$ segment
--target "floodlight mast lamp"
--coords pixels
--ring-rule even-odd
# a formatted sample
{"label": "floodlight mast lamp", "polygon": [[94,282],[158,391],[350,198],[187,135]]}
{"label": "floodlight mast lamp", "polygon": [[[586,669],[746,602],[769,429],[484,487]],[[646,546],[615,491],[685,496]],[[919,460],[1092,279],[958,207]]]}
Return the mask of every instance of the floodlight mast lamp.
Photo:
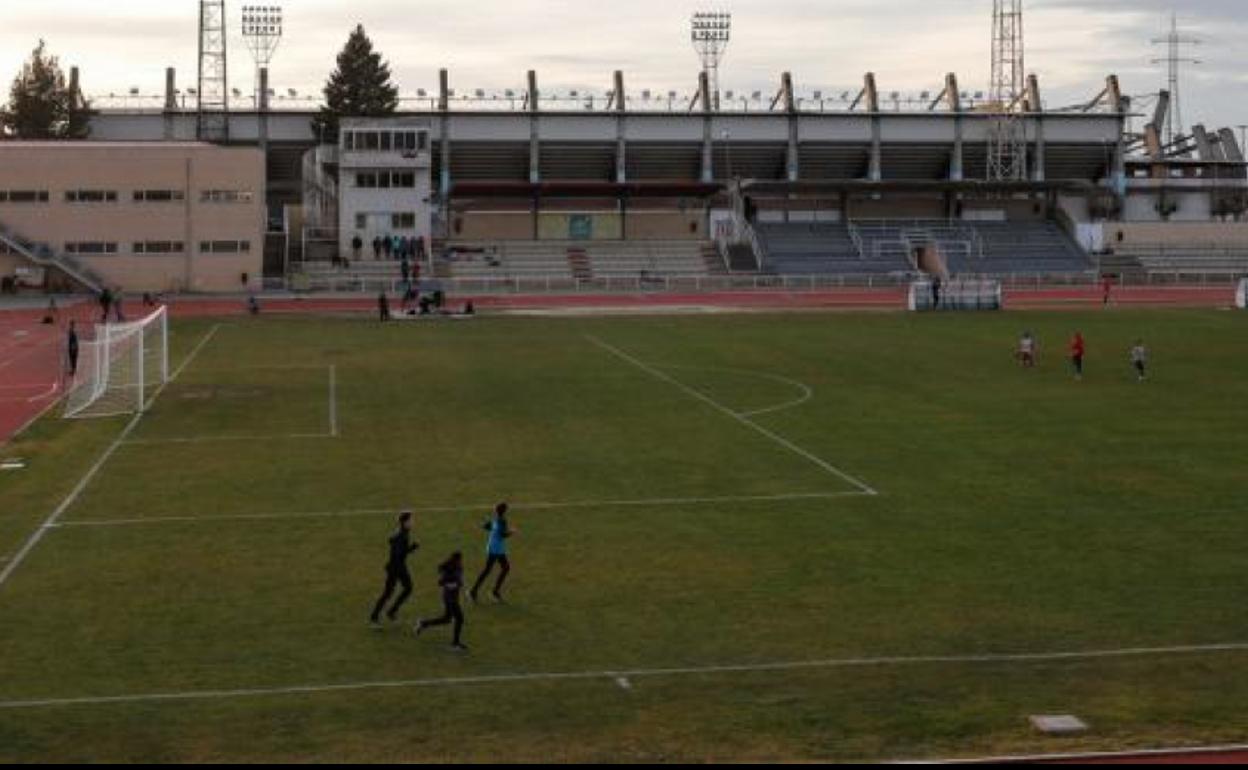
{"label": "floodlight mast lamp", "polygon": [[270,5],[268,6],[244,6],[242,10],[242,35],[256,63],[256,108],[261,109],[266,96],[263,92],[264,86],[261,82],[260,71],[268,67],[280,43],[283,33],[283,14],[281,6]]}
{"label": "floodlight mast lamp", "polygon": [[720,110],[720,93],[718,73],[720,64],[726,52],[731,36],[731,14],[724,12],[698,12],[693,15],[691,22],[691,38],[694,48],[701,60],[703,70],[708,76],[711,104],[703,106],[709,109]]}

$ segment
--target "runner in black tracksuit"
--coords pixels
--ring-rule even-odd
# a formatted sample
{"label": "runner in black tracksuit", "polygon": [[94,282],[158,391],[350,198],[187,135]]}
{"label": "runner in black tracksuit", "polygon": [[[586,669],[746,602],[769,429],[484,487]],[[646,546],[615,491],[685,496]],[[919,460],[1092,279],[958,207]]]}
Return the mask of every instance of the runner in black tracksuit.
{"label": "runner in black tracksuit", "polygon": [[440,618],[429,620],[418,620],[413,629],[417,637],[427,628],[445,625],[454,622],[452,648],[465,651],[469,648],[461,642],[461,634],[464,622],[464,616],[460,601],[460,596],[463,586],[463,561],[461,552],[454,552],[448,560],[439,566],[439,584],[441,588],[444,605],[444,613]]}
{"label": "runner in black tracksuit", "polygon": [[389,538],[389,558],[385,567],[386,579],[383,593],[376,603],[370,617],[371,623],[375,626],[380,625],[380,616],[385,605],[399,584],[404,588],[389,610],[387,616],[391,622],[395,621],[399,610],[409,597],[412,591],[413,584],[406,562],[408,556],[419,548],[419,544],[411,540],[411,512],[402,512],[399,517],[399,529]]}

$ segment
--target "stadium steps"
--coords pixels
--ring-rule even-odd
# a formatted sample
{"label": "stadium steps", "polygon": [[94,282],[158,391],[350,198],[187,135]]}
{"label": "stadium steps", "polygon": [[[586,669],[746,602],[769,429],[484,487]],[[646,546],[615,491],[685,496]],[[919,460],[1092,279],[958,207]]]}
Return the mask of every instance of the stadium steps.
{"label": "stadium steps", "polygon": [[[1188,273],[1202,273],[1232,276],[1248,276],[1248,247],[1204,246],[1199,245],[1183,246],[1154,245],[1119,248],[1113,256],[1116,259],[1131,259],[1138,263],[1142,271],[1149,274]],[[1102,270],[1105,263],[1102,259]]]}
{"label": "stadium steps", "polygon": [[567,249],[567,258],[572,276],[578,280],[591,280],[593,277],[593,270],[588,256],[586,252],[583,248],[572,247]]}
{"label": "stadium steps", "polygon": [[27,259],[39,267],[55,269],[65,274],[85,288],[94,292],[101,292],[104,286],[104,280],[85,264],[70,255],[55,251],[49,244],[37,242],[23,237],[0,222],[0,241],[9,251]]}
{"label": "stadium steps", "polygon": [[709,243],[702,245],[701,252],[707,275],[726,275],[728,271],[723,258],[715,244]]}

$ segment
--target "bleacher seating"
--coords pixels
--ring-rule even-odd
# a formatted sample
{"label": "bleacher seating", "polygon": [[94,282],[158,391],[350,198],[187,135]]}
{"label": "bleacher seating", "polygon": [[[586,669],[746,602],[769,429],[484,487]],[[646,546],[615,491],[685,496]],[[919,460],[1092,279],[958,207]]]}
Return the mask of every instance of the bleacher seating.
{"label": "bleacher seating", "polygon": [[1136,262],[1149,274],[1168,273],[1195,273],[1229,275],[1248,275],[1248,247],[1238,248],[1223,246],[1165,246],[1159,245],[1141,246],[1116,247],[1114,257],[1118,259],[1130,259]]}
{"label": "bleacher seating", "polygon": [[912,270],[906,257],[887,254],[875,258],[860,251],[847,225],[836,223],[760,223],[754,226],[764,253],[763,264],[764,272],[781,275],[806,275],[869,274],[908,272]]}
{"label": "bleacher seating", "polygon": [[1057,224],[1049,222],[981,222],[946,220],[862,220],[844,224],[816,223],[759,223],[755,228],[765,254],[764,267],[767,272],[784,275],[889,274],[916,272],[913,255],[918,247],[936,247],[952,275],[1063,274],[1087,272],[1095,268],[1091,260]]}
{"label": "bleacher seating", "polygon": [[463,243],[450,246],[449,276],[456,278],[574,278],[574,264],[577,272],[589,271],[582,278],[701,276],[710,275],[711,269],[704,254],[705,244],[700,241],[501,241],[486,243]]}

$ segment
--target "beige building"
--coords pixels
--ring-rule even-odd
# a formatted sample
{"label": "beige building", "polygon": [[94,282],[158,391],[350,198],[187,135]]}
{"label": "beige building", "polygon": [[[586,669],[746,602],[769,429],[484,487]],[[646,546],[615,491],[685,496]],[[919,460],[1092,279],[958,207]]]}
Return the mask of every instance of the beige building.
{"label": "beige building", "polygon": [[264,157],[258,148],[230,148],[198,143],[0,142],[0,275],[27,284],[67,284],[116,286],[129,293],[178,291],[221,292],[254,289],[261,285],[264,242]]}

